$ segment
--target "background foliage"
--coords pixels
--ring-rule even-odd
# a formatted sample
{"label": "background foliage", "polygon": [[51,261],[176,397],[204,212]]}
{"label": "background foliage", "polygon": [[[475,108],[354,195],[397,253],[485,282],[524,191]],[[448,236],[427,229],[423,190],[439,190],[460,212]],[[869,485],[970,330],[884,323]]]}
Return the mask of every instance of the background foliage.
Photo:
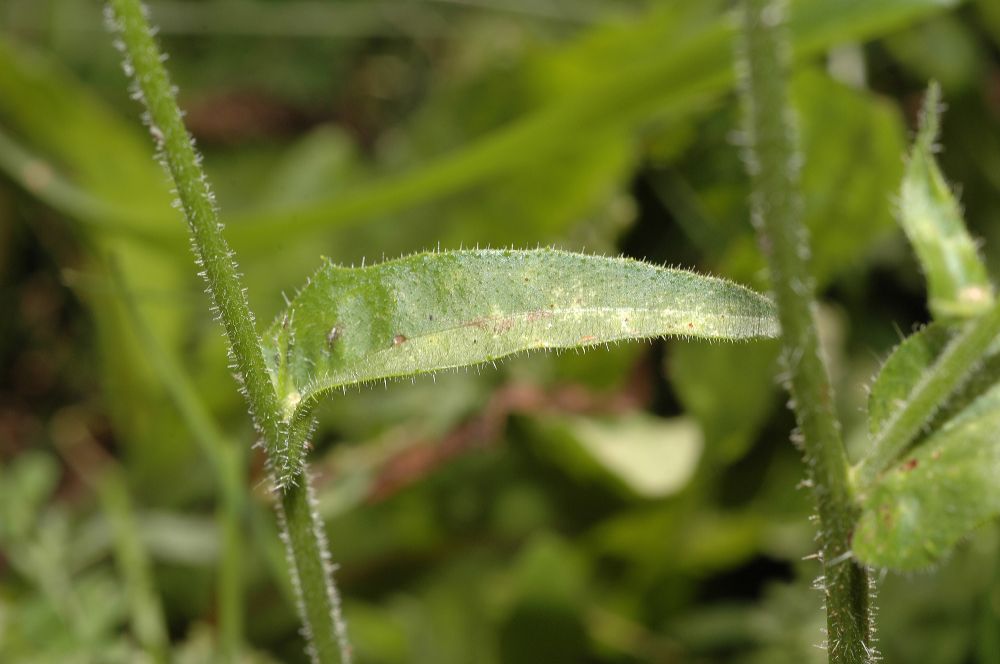
{"label": "background foliage", "polygon": [[[435,247],[548,245],[684,265],[766,289],[750,225],[731,80],[728,3],[696,0],[278,2],[151,2],[189,124],[204,155],[262,327],[320,264],[320,254],[349,265]],[[362,662],[821,662],[819,594],[812,590],[814,536],[798,453],[787,440],[792,420],[774,386],[774,343],[727,345],[673,341],[510,360],[497,368],[350,391],[323,407],[312,458],[357,659]],[[227,628],[217,578],[236,572],[242,590],[242,657],[248,661],[301,661],[304,656],[253,437],[162,174],[153,160],[96,3],[85,0],[4,0],[0,19],[0,333],[0,661],[217,661]],[[821,322],[849,442],[865,445],[864,385],[904,332],[929,319],[921,274],[892,216],[910,130],[927,78],[940,80],[947,103],[939,160],[948,179],[961,183],[966,219],[994,271],[1000,248],[1000,13],[995,2],[801,0],[793,4],[793,40],[801,56],[793,87],[806,156],[802,181],[823,303]],[[887,661],[1000,662],[1000,563],[996,527],[989,525],[932,573],[885,578],[880,596],[881,644]]]}

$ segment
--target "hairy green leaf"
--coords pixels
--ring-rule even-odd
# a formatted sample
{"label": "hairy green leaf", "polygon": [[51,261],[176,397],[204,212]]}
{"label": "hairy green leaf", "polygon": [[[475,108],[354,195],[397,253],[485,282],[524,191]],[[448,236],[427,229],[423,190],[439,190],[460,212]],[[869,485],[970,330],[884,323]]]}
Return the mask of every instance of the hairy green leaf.
{"label": "hairy green leaf", "polygon": [[947,423],[910,456],[884,475],[863,501],[863,511],[856,528],[852,548],[856,556],[867,564],[902,570],[922,569],[936,563],[973,529],[1000,514],[1000,484],[995,480],[1000,474],[1000,438],[995,434],[1000,427],[1000,387],[994,387],[959,415]]}
{"label": "hairy green leaf", "polygon": [[720,339],[741,339],[778,334],[772,303],[752,291],[723,280],[620,258],[596,257],[545,249],[541,250],[482,250],[418,254],[368,267],[349,268],[327,263],[311,280],[266,335],[266,352],[275,383],[290,416],[296,407],[305,408],[325,392],[348,385],[492,361],[523,350],[585,347],[620,340],[674,335]]}
{"label": "hairy green leaf", "polygon": [[940,110],[940,89],[935,83],[928,88],[921,118],[920,128],[907,164],[902,187],[900,221],[918,257],[928,282],[929,308],[936,319],[946,321],[966,319],[982,313],[992,305],[993,290],[975,245],[965,226],[959,205],[949,189],[933,156],[934,144],[939,132]]}
{"label": "hairy green leaf", "polygon": [[[906,339],[894,349],[880,370],[871,388],[868,401],[868,419],[869,431],[873,439],[877,439],[891,419],[903,408],[921,379],[937,360],[954,334],[947,326],[935,323],[923,328]],[[936,413],[928,413],[924,435],[931,433],[962,412],[991,388],[1000,380],[1000,343],[994,343],[983,362],[970,374],[963,384]]]}
{"label": "hairy green leaf", "polygon": [[871,437],[876,439],[888,422],[902,407],[923,374],[941,353],[951,336],[946,327],[939,325],[929,325],[908,337],[894,349],[882,366],[870,390],[868,402],[868,424]]}

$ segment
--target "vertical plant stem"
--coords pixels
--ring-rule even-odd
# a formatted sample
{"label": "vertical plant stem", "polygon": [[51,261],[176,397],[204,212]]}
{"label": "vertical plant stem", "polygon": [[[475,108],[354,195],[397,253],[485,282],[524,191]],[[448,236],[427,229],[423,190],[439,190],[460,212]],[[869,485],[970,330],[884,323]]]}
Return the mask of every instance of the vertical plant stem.
{"label": "vertical plant stem", "polygon": [[278,509],[279,521],[295,593],[300,603],[299,609],[303,619],[303,631],[308,644],[308,652],[314,661],[325,662],[324,653],[340,653],[343,663],[351,662],[351,652],[347,637],[345,623],[340,617],[339,597],[332,583],[314,583],[316,579],[332,579],[333,571],[322,525],[317,512],[308,471],[304,468],[301,481],[284,489]]}
{"label": "vertical plant stem", "polygon": [[172,179],[180,206],[188,222],[196,258],[209,289],[214,310],[224,326],[231,348],[231,360],[248,402],[251,414],[273,457],[280,455],[283,438],[279,404],[268,374],[250,308],[230,249],[222,233],[214,198],[175,100],[175,91],[164,68],[140,0],[111,0],[109,20],[120,35],[126,73],[134,76],[133,96],[145,104],[147,111],[144,118],[157,145],[158,155]]}
{"label": "vertical plant stem", "polygon": [[748,144],[746,159],[753,187],[752,214],[762,249],[767,259],[782,330],[784,371],[792,397],[808,474],[819,518],[819,537],[827,618],[827,646],[830,661],[839,664],[868,663],[874,658],[874,632],[870,574],[850,559],[850,539],[856,513],[848,479],[848,464],[834,408],[834,395],[820,349],[813,313],[814,283],[808,267],[808,236],[801,220],[802,203],[799,188],[800,158],[790,105],[787,78],[789,48],[783,25],[784,3],[779,0],[743,0],[741,52],[736,65],[741,68]]}
{"label": "vertical plant stem", "polygon": [[[224,237],[212,193],[176,103],[175,96],[140,0],[110,0],[108,20],[120,36],[126,71],[135,78],[134,96],[144,101],[148,113],[146,119],[165,166],[175,185],[179,202],[189,224],[196,256],[207,282],[215,311],[223,323],[230,345],[231,359],[255,424],[263,439],[273,469],[284,468],[282,409],[268,374],[252,314],[231,252]],[[332,584],[325,535],[312,506],[307,472],[301,472],[303,481],[282,491],[279,509],[293,577],[297,582],[299,607],[313,662],[349,662],[351,658],[336,592]]]}

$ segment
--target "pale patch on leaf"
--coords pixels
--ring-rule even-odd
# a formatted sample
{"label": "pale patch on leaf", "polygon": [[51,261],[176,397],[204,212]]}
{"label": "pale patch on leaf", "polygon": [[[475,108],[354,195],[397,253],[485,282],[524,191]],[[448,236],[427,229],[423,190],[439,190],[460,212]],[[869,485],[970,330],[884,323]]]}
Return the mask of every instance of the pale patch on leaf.
{"label": "pale patch on leaf", "polygon": [[703,438],[700,428],[692,419],[683,417],[666,419],[637,415],[613,419],[573,418],[565,424],[582,452],[633,493],[645,498],[659,498],[674,494],[685,486],[695,470],[703,448]]}

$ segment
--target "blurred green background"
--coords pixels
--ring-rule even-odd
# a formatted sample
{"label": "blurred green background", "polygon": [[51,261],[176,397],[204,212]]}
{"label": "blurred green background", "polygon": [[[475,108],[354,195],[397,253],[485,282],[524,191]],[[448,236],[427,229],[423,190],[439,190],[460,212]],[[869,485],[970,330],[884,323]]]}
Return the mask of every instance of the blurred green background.
{"label": "blurred green background", "polygon": [[[731,64],[731,3],[714,0],[206,0],[149,2],[189,124],[205,159],[260,325],[270,320],[326,255],[349,265],[434,247],[551,245],[688,267],[768,288],[749,223]],[[788,440],[793,421],[776,386],[774,343],[724,345],[670,340],[553,356],[523,357],[492,367],[349,391],[324,407],[311,460],[358,663],[823,662],[821,596],[814,589],[814,527],[799,454]],[[259,454],[177,212],[95,1],[87,0],[0,0],[0,662],[216,662],[238,650],[240,662],[306,661]],[[929,77],[941,81],[947,103],[940,159],[993,271],[1000,266],[1000,5],[996,0],[801,0],[792,3],[790,27],[797,58],[793,89],[805,155],[804,194],[822,300],[820,321],[850,445],[864,446],[865,384],[901,335],[928,318],[921,274],[894,220],[893,207],[914,115]],[[932,574],[886,577],[880,585],[881,646],[887,662],[1000,663],[1000,536],[990,525]],[[237,606],[219,594],[237,587]]]}

